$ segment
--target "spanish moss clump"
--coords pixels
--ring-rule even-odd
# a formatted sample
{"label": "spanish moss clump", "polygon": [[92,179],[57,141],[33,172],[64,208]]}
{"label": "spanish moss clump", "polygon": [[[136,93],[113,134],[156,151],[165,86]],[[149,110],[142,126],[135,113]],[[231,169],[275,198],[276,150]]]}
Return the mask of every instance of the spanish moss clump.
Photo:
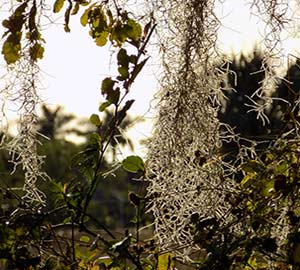
{"label": "spanish moss clump", "polygon": [[[1,92],[2,108],[2,113],[5,117],[6,101],[13,102],[18,108],[18,134],[10,141],[4,140],[2,146],[10,151],[11,157],[11,161],[15,167],[20,166],[24,172],[23,201],[31,205],[37,205],[44,204],[45,200],[44,195],[37,187],[37,181],[46,178],[46,174],[42,170],[43,157],[37,153],[37,146],[39,143],[37,129],[37,107],[40,101],[38,93],[39,75],[40,70],[37,64],[37,59],[42,58],[44,50],[42,46],[43,40],[39,31],[39,19],[43,9],[43,1],[40,2],[34,1],[26,1],[18,5],[14,4],[12,8],[12,15],[7,19],[3,21],[3,26],[9,29],[4,33],[5,40],[2,48],[2,52],[7,63],[7,73],[4,78],[6,84]],[[7,129],[6,123],[2,119],[2,127]],[[26,34],[22,36],[22,28]]]}
{"label": "spanish moss clump", "polygon": [[158,3],[159,9],[164,15],[161,27],[168,30],[162,30],[162,41],[164,71],[161,89],[161,99],[159,103],[159,115],[155,127],[154,134],[149,146],[148,163],[148,176],[150,183],[148,190],[148,196],[152,199],[148,209],[154,214],[155,220],[156,236],[163,251],[173,250],[181,259],[189,260],[193,250],[201,249],[197,245],[193,245],[193,237],[191,233],[191,216],[197,213],[202,217],[216,218],[221,221],[227,220],[228,207],[224,201],[225,191],[229,189],[229,183],[222,180],[222,167],[218,155],[218,150],[221,145],[219,134],[220,125],[217,118],[218,103],[217,96],[220,91],[220,82],[223,77],[222,71],[216,69],[213,60],[217,53],[215,46],[217,30],[220,22],[214,15],[214,1],[168,1],[168,4]]}
{"label": "spanish moss clump", "polygon": [[24,172],[24,183],[23,190],[25,193],[23,197],[24,201],[31,204],[36,202],[40,203],[44,203],[44,194],[37,188],[36,183],[39,178],[45,179],[46,175],[42,170],[42,166],[44,158],[37,153],[37,145],[39,144],[36,123],[37,125],[37,107],[39,103],[39,99],[36,86],[39,69],[38,67],[26,58],[21,58],[10,70],[9,75],[11,76],[9,81],[10,87],[6,88],[12,94],[11,98],[20,105],[18,112],[19,118],[18,133],[11,141],[7,142],[5,146],[9,151],[11,155],[11,161],[15,167],[20,166]]}
{"label": "spanish moss clump", "polygon": [[[216,60],[221,59],[217,44],[217,34],[220,22],[214,13],[215,5],[223,2],[210,0],[200,1],[195,0],[183,1],[154,1],[153,8],[158,25],[158,37],[164,71],[161,77],[161,89],[159,93],[158,110],[159,111],[153,137],[149,144],[147,175],[150,184],[148,188],[149,208],[155,218],[155,229],[156,237],[162,252],[171,251],[185,261],[192,260],[197,249],[201,255],[206,254],[201,246],[201,242],[195,240],[190,224],[195,215],[200,220],[216,220],[217,227],[225,229],[235,237],[249,234],[249,227],[244,227],[243,223],[252,219],[245,214],[243,222],[234,215],[236,205],[230,205],[228,197],[239,201],[241,185],[235,181],[237,172],[241,173],[244,169],[239,165],[260,160],[260,154],[256,152],[257,141],[248,139],[246,145],[239,144],[240,136],[234,133],[234,127],[223,125],[227,131],[225,135],[220,134],[220,125],[217,116],[220,105],[219,98],[222,94],[221,85],[230,70],[216,67]],[[272,104],[273,100],[271,92],[278,80],[275,69],[282,66],[282,30],[289,21],[287,18],[292,6],[286,1],[252,1],[251,6],[266,25],[263,41],[265,52],[261,70],[265,75],[261,85],[250,99],[249,110],[257,112],[257,117],[265,124],[269,122],[266,112]],[[288,236],[290,229],[286,215],[290,207],[278,206],[275,211],[279,211],[270,222],[270,238],[275,240],[278,247],[283,248],[284,241]],[[223,140],[233,140],[240,146],[236,159],[227,164],[223,161],[220,151]],[[244,183],[249,175],[244,171]],[[277,205],[277,197],[274,201],[272,205]]]}
{"label": "spanish moss clump", "polygon": [[[250,98],[252,102],[249,111],[253,111],[257,112],[257,118],[261,120],[264,125],[270,122],[265,112],[269,109],[273,102],[272,98],[270,96],[274,88],[279,81],[278,75],[273,71],[277,70],[283,66],[283,61],[284,57],[282,45],[282,33],[285,27],[290,22],[289,14],[291,7],[291,1],[285,0],[278,1],[276,0],[254,0],[251,6],[253,13],[258,15],[261,19],[261,21],[264,25],[264,31],[262,34],[262,44],[264,47],[264,55],[261,70],[265,75],[260,87],[257,90]],[[261,102],[256,102],[252,99],[257,96]]]}

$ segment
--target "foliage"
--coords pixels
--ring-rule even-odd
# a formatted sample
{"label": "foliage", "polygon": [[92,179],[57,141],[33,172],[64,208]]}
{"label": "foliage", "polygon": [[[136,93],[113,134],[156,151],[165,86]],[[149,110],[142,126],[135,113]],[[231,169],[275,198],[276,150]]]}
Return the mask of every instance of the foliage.
{"label": "foliage", "polygon": [[[78,133],[81,137],[83,135],[85,136],[93,132],[97,133],[103,138],[108,129],[111,122],[114,117],[114,112],[110,108],[106,108],[111,104],[108,102],[104,102],[100,105],[99,110],[102,115],[101,120],[98,114],[92,114],[90,117],[90,124],[93,124],[87,126],[85,131]],[[127,115],[115,131],[115,135],[113,140],[111,142],[107,151],[112,154],[112,160],[116,161],[116,151],[118,147],[127,145],[133,152],[134,148],[133,140],[123,135],[133,124],[142,121],[138,118],[132,117],[129,115]]]}
{"label": "foliage", "polygon": [[67,129],[66,125],[70,123],[73,119],[74,121],[75,116],[71,114],[66,114],[62,112],[62,108],[59,106],[52,110],[44,104],[41,107],[42,115],[38,120],[37,127],[38,125],[38,133],[39,133],[51,140],[52,139],[57,139],[60,137],[67,135],[69,133],[77,133],[81,131],[74,129]]}
{"label": "foliage", "polygon": [[[297,111],[296,100],[298,100],[299,92],[297,72],[299,68],[297,62],[288,69],[287,74],[280,84],[276,86],[272,95],[277,98],[268,112],[270,121],[269,126],[260,126],[253,115],[247,114],[246,95],[252,95],[262,78],[256,81],[257,71],[262,60],[255,53],[253,59],[247,59],[242,55],[239,62],[233,60],[232,69],[236,75],[236,90],[228,93],[227,107],[220,113],[220,117],[237,130],[240,137],[245,139],[224,146],[222,151],[226,151],[223,159],[235,161],[236,159],[232,153],[238,154],[243,143],[254,151],[252,157],[248,157],[236,165],[236,174],[238,182],[238,188],[234,191],[224,190],[230,211],[228,214],[230,222],[224,226],[222,219],[211,217],[203,217],[196,213],[191,216],[191,220],[195,243],[201,247],[201,253],[195,261],[195,266],[200,269],[299,269],[299,240],[298,235],[299,219],[299,149]],[[258,152],[253,149],[258,144]],[[230,81],[232,88],[234,83]],[[230,75],[229,79],[234,79]]]}
{"label": "foliage", "polygon": [[[46,107],[42,107],[44,116],[37,124],[38,131],[51,140],[44,139],[39,151],[46,155],[45,169],[52,179],[49,183],[39,183],[39,187],[48,195],[49,201],[45,208],[22,200],[23,190],[17,186],[13,188],[9,182],[7,187],[1,185],[0,239],[0,269],[156,269],[158,253],[153,240],[143,240],[140,236],[140,228],[145,222],[142,216],[145,207],[143,195],[136,195],[133,191],[129,197],[137,213],[132,221],[135,230],[118,237],[105,224],[107,213],[99,214],[92,205],[101,185],[111,178],[111,170],[119,175],[116,168],[108,167],[106,159],[107,151],[122,125],[127,119],[127,112],[135,101],[126,98],[134,81],[148,60],[145,56],[145,49],[154,28],[142,37],[142,27],[128,12],[107,2],[97,4],[84,1],[66,1],[56,0],[53,6],[53,13],[63,12],[64,4],[68,4],[65,13],[65,31],[70,31],[69,25],[70,15],[75,15],[81,7],[85,7],[81,20],[81,25],[90,27],[90,35],[100,47],[109,42],[117,48],[118,76],[104,78],[100,90],[107,100],[99,107],[99,112],[92,115],[90,120],[97,130],[105,123],[105,130],[92,133],[84,147],[70,144],[57,136],[60,127],[68,121],[72,120],[72,116],[59,115],[60,107],[53,112]],[[37,5],[36,1],[18,1],[9,18],[2,23],[8,30],[3,37],[7,37],[4,43],[2,51],[8,66],[22,60],[22,37],[25,33],[31,44],[31,59],[34,63],[43,56],[42,39],[35,22],[40,15],[33,9]],[[124,162],[124,168],[131,172],[131,177],[140,177],[144,172],[143,161],[138,157],[128,157]],[[109,108],[114,113],[104,122],[102,116]],[[63,162],[70,161],[70,170],[66,171],[64,167],[58,167]],[[139,197],[138,201],[131,198]],[[109,188],[109,184],[102,188]]]}
{"label": "foliage", "polygon": [[298,193],[299,187],[299,172],[298,168],[299,160],[299,140],[287,142],[284,138],[278,138],[264,153],[260,158],[243,163],[240,168],[244,176],[239,186],[239,192],[235,194],[227,193],[227,199],[231,206],[232,222],[226,227],[222,227],[220,221],[214,218],[204,219],[195,214],[191,218],[195,235],[194,241],[203,247],[206,255],[200,256],[200,260],[196,263],[199,269],[218,269],[222,268],[227,269],[298,269],[299,263],[298,245],[299,207],[299,197]]}

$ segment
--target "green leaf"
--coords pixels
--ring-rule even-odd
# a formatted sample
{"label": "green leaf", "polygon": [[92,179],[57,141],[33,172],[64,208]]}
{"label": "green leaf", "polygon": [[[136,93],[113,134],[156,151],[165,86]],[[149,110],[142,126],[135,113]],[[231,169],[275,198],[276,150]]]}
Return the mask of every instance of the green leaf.
{"label": "green leaf", "polygon": [[104,110],[112,104],[110,101],[105,101],[107,102],[103,102],[99,107],[99,111],[101,112],[106,111]]}
{"label": "green leaf", "polygon": [[33,47],[30,48],[30,55],[32,60],[36,61],[38,59],[42,59],[44,54],[44,48],[41,44],[37,43],[35,43]]}
{"label": "green leaf", "polygon": [[96,36],[95,41],[96,45],[102,47],[106,45],[109,34],[107,31],[102,31],[104,32],[99,33],[97,37]]}
{"label": "green leaf", "polygon": [[108,102],[112,103],[113,104],[117,104],[119,100],[120,96],[120,89],[118,88],[114,89],[116,90],[111,90],[108,92],[107,93],[107,98]]}
{"label": "green leaf", "polygon": [[144,163],[142,159],[138,156],[130,156],[128,157],[122,161],[122,165],[125,170],[129,172],[135,173],[139,171],[144,171]]}
{"label": "green leaf", "polygon": [[66,218],[63,220],[64,225],[65,224],[72,222],[72,218],[70,216]]}
{"label": "green leaf", "polygon": [[274,179],[271,179],[267,178],[262,181],[263,187],[261,188],[261,192],[264,196],[268,197],[273,195],[274,191],[277,191],[275,190],[274,181],[275,183]]}
{"label": "green leaf", "polygon": [[[126,40],[128,37],[127,31],[126,26],[125,24],[125,26],[120,22],[118,22],[112,30],[111,32],[110,39],[111,41],[115,41],[117,46],[121,46]],[[128,26],[127,26],[128,29],[130,27]]]}
{"label": "green leaf", "polygon": [[174,265],[174,258],[173,260],[174,255],[170,253],[163,253],[158,256],[158,263],[157,270],[166,270],[173,269]]}
{"label": "green leaf", "polygon": [[121,66],[123,67],[119,67],[118,70],[118,71],[121,76],[120,75],[120,80],[124,80],[128,78],[129,76],[129,72],[127,67]]}
{"label": "green leaf", "polygon": [[[30,10],[29,13],[28,23],[28,27],[30,32],[38,32],[38,30],[36,24],[36,16],[37,10],[36,5],[33,5]],[[31,36],[35,36],[38,34],[34,34]]]}
{"label": "green leaf", "polygon": [[48,183],[50,183],[49,188],[50,191],[54,193],[62,193],[64,192],[64,188],[61,182],[55,182],[54,180],[50,182]]}
{"label": "green leaf", "polygon": [[241,163],[241,168],[244,172],[249,173],[260,173],[265,171],[265,166],[261,163],[255,160],[250,160],[246,162],[242,164]]}
{"label": "green leaf", "polygon": [[129,57],[126,50],[122,48],[121,48],[118,53],[117,55],[118,65],[125,67],[128,67],[129,63]]}
{"label": "green leaf", "polygon": [[109,77],[105,78],[102,82],[101,88],[101,92],[102,94],[106,94],[110,91],[113,90],[114,84],[117,82],[113,80],[112,81],[111,77]]}
{"label": "green leaf", "polygon": [[139,74],[146,63],[148,61],[149,57],[145,59],[135,66],[132,72],[131,71],[131,76],[129,84],[129,87],[131,83],[132,84],[137,76]]}
{"label": "green leaf", "polygon": [[87,24],[88,23],[90,14],[92,9],[97,3],[92,4],[89,8],[88,8],[85,10],[80,19],[80,23],[85,27]]}
{"label": "green leaf", "polygon": [[69,32],[72,30],[70,29],[68,24],[65,24],[64,26],[64,30],[65,32]]}
{"label": "green leaf", "polygon": [[89,243],[90,242],[90,238],[87,236],[81,236],[80,239],[81,242]]}
{"label": "green leaf", "polygon": [[92,114],[90,117],[90,121],[93,125],[100,126],[101,124],[101,122],[99,116],[96,114]]}
{"label": "green leaf", "polygon": [[250,171],[242,180],[240,184],[242,188],[246,188],[250,186],[255,182],[257,175],[254,171],[254,173],[250,173]]}
{"label": "green leaf", "polygon": [[134,20],[132,19],[128,19],[127,24],[127,25],[131,27],[129,29],[127,32],[128,37],[134,41],[139,41],[142,35],[142,29],[141,25]]}
{"label": "green leaf", "polygon": [[56,0],[54,4],[53,11],[54,13],[58,13],[63,7],[65,0]]}
{"label": "green leaf", "polygon": [[104,96],[106,93],[107,97],[106,98],[108,102],[112,103],[113,104],[117,104],[119,100],[120,94],[120,90],[118,87],[115,89],[113,88],[116,81],[112,80],[109,76],[102,81],[101,92]]}
{"label": "green leaf", "polygon": [[83,26],[85,27],[87,25],[89,17],[88,15],[89,13],[89,9],[86,9],[82,16],[81,15],[80,22],[82,25]]}
{"label": "green leaf", "polygon": [[74,7],[71,13],[71,15],[76,15],[78,13],[80,6],[79,2],[76,2]]}
{"label": "green leaf", "polygon": [[117,118],[117,124],[119,125],[123,120],[126,116],[127,111],[130,109],[135,100],[130,100],[126,101],[126,102],[124,106],[119,112]]}
{"label": "green leaf", "polygon": [[21,45],[18,43],[14,43],[7,40],[3,43],[2,52],[3,56],[4,54],[4,58],[7,64],[12,64],[19,60],[20,59],[20,55],[19,53],[21,49]]}
{"label": "green leaf", "polygon": [[101,138],[99,134],[95,132],[94,131],[91,135],[90,133],[89,140],[89,144],[92,145],[96,146],[97,150],[101,145]]}
{"label": "green leaf", "polygon": [[286,160],[281,160],[277,166],[275,168],[275,172],[278,174],[287,175],[290,165],[288,161]]}
{"label": "green leaf", "polygon": [[135,55],[130,55],[129,58],[129,62],[135,64],[136,64],[137,60],[137,56]]}
{"label": "green leaf", "polygon": [[66,11],[64,16],[65,20],[64,27],[65,32],[70,32],[69,23],[71,13],[72,9],[72,4],[73,3],[69,2],[69,5]]}

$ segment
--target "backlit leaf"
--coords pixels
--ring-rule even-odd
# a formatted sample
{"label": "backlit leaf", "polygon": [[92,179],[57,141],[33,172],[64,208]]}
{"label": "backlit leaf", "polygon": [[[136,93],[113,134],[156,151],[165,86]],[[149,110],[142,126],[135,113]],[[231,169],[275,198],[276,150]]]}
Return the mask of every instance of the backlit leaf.
{"label": "backlit leaf", "polygon": [[65,0],[56,0],[54,4],[53,11],[54,13],[58,13],[63,7]]}
{"label": "backlit leaf", "polygon": [[104,94],[108,94],[106,93],[110,91],[113,90],[114,84],[117,82],[113,80],[109,77],[105,78],[102,82],[101,89],[101,93]]}
{"label": "backlit leaf", "polygon": [[119,79],[123,80],[129,77],[129,72],[127,67],[122,66],[118,68],[118,71],[121,76],[121,78]]}
{"label": "backlit leaf", "polygon": [[20,54],[19,53],[21,49],[21,45],[18,43],[14,43],[7,40],[3,43],[2,52],[3,56],[4,54],[4,58],[7,64],[12,64],[16,62],[20,58]]}
{"label": "backlit leaf", "polygon": [[87,236],[81,236],[80,239],[81,242],[89,243],[90,242],[90,238]]}
{"label": "backlit leaf", "polygon": [[89,11],[87,8],[81,17],[80,20],[80,21],[83,26],[86,26],[88,22],[88,17],[89,19],[88,15]]}
{"label": "backlit leaf", "polygon": [[101,124],[101,122],[99,116],[96,114],[92,114],[90,117],[90,121],[93,125],[100,126]]}
{"label": "backlit leaf", "polygon": [[128,67],[129,61],[129,57],[126,50],[123,48],[121,48],[118,53],[117,55],[118,65]]}
{"label": "backlit leaf", "polygon": [[125,170],[129,172],[135,173],[139,171],[144,171],[144,163],[142,159],[138,156],[128,156],[127,158],[122,161],[122,165]]}
{"label": "backlit leaf", "polygon": [[102,112],[113,103],[110,102],[108,101],[105,102],[103,102],[99,107],[99,111]]}
{"label": "backlit leaf", "polygon": [[117,104],[119,100],[120,96],[120,89],[118,88],[114,89],[116,90],[111,90],[107,92],[107,98],[108,102],[112,103],[113,104]]}
{"label": "backlit leaf", "polygon": [[95,2],[94,4],[93,4],[88,8],[85,10],[80,19],[81,24],[84,26],[86,26],[89,20],[89,16],[92,9],[96,4]]}
{"label": "backlit leaf", "polygon": [[32,58],[35,62],[37,59],[41,59],[43,58],[44,50],[43,46],[41,44],[37,43],[35,43],[33,47],[30,48],[30,52],[31,60]]}
{"label": "backlit leaf", "polygon": [[129,27],[128,25],[126,30],[126,24],[125,26],[119,22],[118,22],[114,28],[113,28],[111,32],[110,39],[111,41],[115,41],[117,46],[121,46],[126,40],[128,37],[128,33],[126,32],[130,31]]}
{"label": "backlit leaf", "polygon": [[64,28],[65,32],[70,32],[69,23],[71,13],[72,9],[72,4],[73,3],[69,2],[69,5],[65,13],[64,19],[65,18]]}
{"label": "backlit leaf", "polygon": [[110,34],[106,31],[104,31],[100,33],[95,39],[96,45],[102,47],[106,45],[108,36]]}
{"label": "backlit leaf", "polygon": [[174,262],[173,258],[174,256],[170,253],[163,253],[158,256],[158,264],[157,269],[160,270],[169,270],[174,268]]}
{"label": "backlit leaf", "polygon": [[255,160],[250,160],[242,164],[241,165],[242,170],[247,173],[253,173],[255,172],[259,173],[264,171],[265,169],[264,165],[261,163]]}
{"label": "backlit leaf", "polygon": [[138,64],[136,65],[131,74],[131,76],[129,84],[133,83],[138,74],[139,74],[146,63],[148,61],[149,57],[145,59]]}
{"label": "backlit leaf", "polygon": [[123,120],[126,116],[127,111],[129,110],[134,102],[134,100],[130,100],[126,101],[126,102],[124,106],[119,112],[117,118],[117,124],[119,125]]}
{"label": "backlit leaf", "polygon": [[130,26],[130,30],[128,32],[127,30],[128,37],[134,41],[138,41],[141,37],[142,33],[142,29],[141,25],[136,22],[136,21],[132,19],[128,19],[128,20],[127,24]]}
{"label": "backlit leaf", "polygon": [[76,3],[71,13],[71,15],[76,15],[78,13],[80,6],[79,2],[76,2]]}

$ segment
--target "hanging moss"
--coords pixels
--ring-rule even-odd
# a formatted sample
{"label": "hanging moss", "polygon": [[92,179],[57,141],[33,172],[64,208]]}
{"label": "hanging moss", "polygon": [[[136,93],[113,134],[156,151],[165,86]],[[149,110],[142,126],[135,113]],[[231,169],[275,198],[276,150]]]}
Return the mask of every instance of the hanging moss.
{"label": "hanging moss", "polygon": [[[217,118],[219,107],[219,98],[222,94],[221,84],[227,72],[231,72],[225,62],[220,69],[216,69],[216,60],[220,55],[217,45],[217,33],[220,23],[214,12],[217,1],[208,0],[202,1],[193,0],[187,1],[171,1],[154,1],[153,7],[158,22],[158,30],[164,69],[161,81],[161,89],[159,93],[158,110],[158,115],[153,137],[149,145],[147,168],[147,176],[150,183],[148,188],[149,210],[154,214],[156,238],[163,252],[171,250],[182,260],[192,260],[194,251],[203,251],[201,241],[195,241],[190,224],[193,217],[197,216],[197,220],[216,220],[212,225],[212,231],[218,227],[225,228],[234,218],[231,213],[232,207],[228,202],[228,197],[239,196],[238,185],[233,179],[236,163],[226,164],[219,155],[219,150],[223,140],[234,140],[238,143],[240,139],[232,127],[225,125],[228,133],[220,135],[220,124]],[[256,98],[248,97],[252,102],[249,106],[249,110],[256,111],[258,119],[265,123],[269,121],[265,112],[272,103],[270,91],[273,87],[278,77],[272,72],[281,60],[281,30],[287,20],[287,1],[262,1],[258,0],[252,2],[252,8],[256,7],[259,15],[270,30],[264,37],[266,52],[264,56],[261,71],[265,73],[265,79],[255,93]],[[246,160],[259,158],[255,150],[256,142],[249,140],[247,146],[241,146],[238,153],[239,164]],[[272,236],[280,242],[282,238],[278,230],[287,223],[282,219],[287,209],[283,207],[281,213],[274,222],[278,226],[273,227]],[[229,226],[231,233],[238,235],[243,226],[237,222],[235,226]],[[257,98],[262,102],[254,102]],[[285,236],[288,230],[284,228]]]}
{"label": "hanging moss", "polygon": [[222,182],[222,166],[217,154],[221,143],[219,132],[219,122],[217,118],[218,102],[217,96],[220,91],[220,83],[223,77],[223,73],[215,67],[214,59],[219,55],[215,47],[216,35],[219,23],[214,14],[214,1],[195,1],[168,1],[168,6],[163,6],[162,10],[167,10],[163,23],[167,23],[167,28],[163,31],[162,43],[164,47],[163,62],[165,69],[163,76],[158,118],[155,127],[154,135],[149,146],[148,163],[148,176],[150,183],[148,190],[148,196],[152,198],[150,210],[155,216],[156,237],[163,251],[175,250],[176,255],[188,261],[194,249],[199,251],[200,247],[192,243],[193,238],[190,225],[191,216],[197,212],[200,216],[215,218],[226,221],[227,204],[224,199],[224,190],[232,188],[230,182]]}
{"label": "hanging moss", "polygon": [[[6,39],[3,44],[2,53],[7,63],[7,73],[5,77],[6,85],[2,91],[2,115],[5,119],[5,101],[12,101],[19,107],[18,112],[19,119],[18,126],[18,134],[10,141],[4,141],[3,146],[8,149],[11,155],[11,161],[15,167],[20,166],[24,172],[23,201],[33,205],[40,205],[45,203],[45,199],[44,194],[37,188],[37,181],[47,178],[47,175],[43,172],[41,168],[44,158],[37,153],[37,146],[39,143],[37,128],[37,107],[40,101],[38,92],[39,86],[39,74],[40,70],[37,61],[43,57],[44,49],[42,45],[44,41],[41,36],[39,19],[43,12],[43,5],[39,5],[33,0],[18,4],[12,2],[13,8],[12,14],[8,19],[3,21],[4,27],[8,29],[4,35]],[[9,45],[15,48],[19,50],[8,50]],[[5,125],[3,118],[1,123]]]}

